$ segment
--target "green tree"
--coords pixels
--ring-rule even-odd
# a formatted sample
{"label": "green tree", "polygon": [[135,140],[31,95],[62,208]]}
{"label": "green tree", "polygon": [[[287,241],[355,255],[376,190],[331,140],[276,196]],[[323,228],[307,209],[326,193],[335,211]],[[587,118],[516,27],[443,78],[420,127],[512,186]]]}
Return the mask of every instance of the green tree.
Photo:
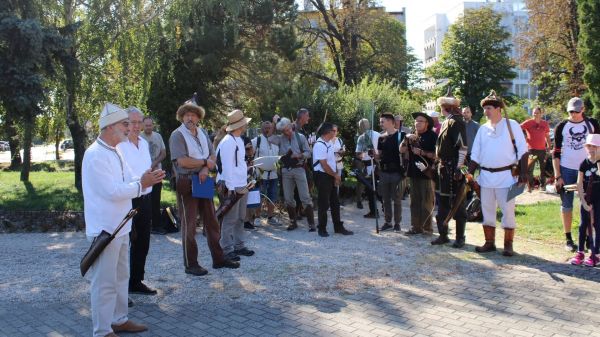
{"label": "green tree", "polygon": [[502,83],[515,77],[516,73],[512,70],[514,63],[509,56],[511,45],[506,41],[510,36],[509,32],[501,25],[501,14],[495,13],[489,8],[485,7],[480,9],[469,9],[450,27],[442,45],[443,52],[440,58],[434,65],[427,69],[427,74],[437,80],[447,79],[448,85],[454,88],[454,94],[461,97],[464,103],[469,106],[474,113],[474,119],[478,120],[482,115],[482,110],[479,105],[480,100],[492,89],[501,94],[505,91]]}
{"label": "green tree", "polygon": [[[45,85],[46,77],[54,74],[54,57],[67,47],[65,41],[56,30],[43,26],[39,19],[39,10],[34,2],[30,1],[17,2],[3,1],[0,5],[0,67],[1,71],[0,98],[6,111],[5,119],[9,125],[9,130],[14,130],[16,124],[21,124],[23,131],[22,144],[24,152],[20,178],[23,181],[28,181],[31,162],[31,148],[37,116],[42,112],[41,106],[45,98]],[[11,166],[14,166],[16,157],[13,152]],[[18,151],[14,144],[10,151]]]}
{"label": "green tree", "polygon": [[592,0],[578,0],[579,20],[580,29],[579,44],[579,54],[585,67],[583,78],[589,89],[588,94],[593,105],[594,109],[594,115],[600,116],[600,2]]}

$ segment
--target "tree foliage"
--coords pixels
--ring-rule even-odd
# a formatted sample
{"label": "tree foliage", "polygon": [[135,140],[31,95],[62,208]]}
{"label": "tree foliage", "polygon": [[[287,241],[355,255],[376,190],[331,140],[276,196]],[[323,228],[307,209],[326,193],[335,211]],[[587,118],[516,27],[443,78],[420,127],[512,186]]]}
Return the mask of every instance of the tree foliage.
{"label": "tree foliage", "polygon": [[600,115],[600,2],[591,0],[579,0],[579,23],[581,28],[579,42],[579,54],[584,65],[584,73],[583,78],[589,89],[588,94],[593,105],[595,116]]}
{"label": "tree foliage", "polygon": [[474,119],[479,119],[482,115],[482,111],[479,105],[480,100],[488,94],[491,88],[502,94],[506,90],[501,84],[517,76],[513,70],[514,64],[509,55],[512,46],[506,41],[510,36],[509,32],[501,25],[501,14],[495,13],[489,8],[485,7],[480,9],[469,9],[450,27],[442,45],[443,54],[436,63],[427,69],[428,75],[437,80],[447,80],[447,85],[453,88],[455,95],[461,96],[464,103],[469,106],[474,113]]}
{"label": "tree foliage", "polygon": [[579,26],[576,0],[525,0],[529,17],[527,23],[517,39],[521,54],[520,63],[522,67],[531,70],[533,83],[538,89],[538,100],[545,105],[563,105],[571,96],[581,94],[585,89],[583,78],[583,65],[577,52],[579,36]]}
{"label": "tree foliage", "polygon": [[328,67],[318,65],[314,68],[303,69],[304,74],[312,76],[321,80],[334,87],[357,84],[365,76],[379,75],[388,77],[396,83],[406,88],[410,79],[418,68],[418,63],[415,56],[409,52],[405,38],[405,27],[386,13],[381,7],[376,7],[376,1],[364,0],[352,0],[339,2],[334,0],[310,0],[317,12],[305,13],[299,23],[299,29],[309,55],[316,57],[321,57],[325,56],[330,63]]}

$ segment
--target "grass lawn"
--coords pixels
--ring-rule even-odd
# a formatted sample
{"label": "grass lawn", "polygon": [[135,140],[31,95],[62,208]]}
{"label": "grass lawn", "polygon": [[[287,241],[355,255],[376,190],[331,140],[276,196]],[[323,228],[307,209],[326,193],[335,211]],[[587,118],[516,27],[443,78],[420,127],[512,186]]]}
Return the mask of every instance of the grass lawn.
{"label": "grass lawn", "polygon": [[[565,239],[561,218],[559,201],[546,202],[528,205],[518,205],[516,208],[516,218],[517,226],[516,235],[533,240],[557,244],[563,244]],[[572,236],[576,241],[578,234],[579,212],[579,202],[577,196],[574,203]]]}
{"label": "grass lawn", "polygon": [[[58,165],[41,167],[42,171],[35,171],[30,173],[30,183],[23,184],[19,179],[20,172],[0,171],[0,209],[17,211],[22,210],[83,210],[83,204],[82,197],[74,187],[74,174],[71,168]],[[516,215],[518,224],[517,235],[524,238],[556,244],[560,244],[564,241],[564,237],[560,215],[560,207],[558,201],[516,206]],[[176,195],[170,188],[168,181],[163,181],[161,205],[166,206],[176,205]],[[579,204],[577,198],[575,198],[574,218],[573,223],[578,225],[579,219]],[[578,230],[575,224],[572,229],[573,237],[577,237]],[[349,185],[355,183],[351,177],[345,183]],[[54,172],[44,171],[49,169]]]}
{"label": "grass lawn", "polygon": [[[70,171],[58,171],[52,172],[42,171],[30,172],[30,183],[24,183],[20,181],[20,172],[0,171],[0,209],[17,211],[20,210],[73,210],[77,211],[83,209],[83,201],[82,196],[74,186],[74,173]],[[164,206],[171,206],[176,204],[176,198],[174,193],[170,189],[168,181],[164,181],[163,186],[161,204]]]}

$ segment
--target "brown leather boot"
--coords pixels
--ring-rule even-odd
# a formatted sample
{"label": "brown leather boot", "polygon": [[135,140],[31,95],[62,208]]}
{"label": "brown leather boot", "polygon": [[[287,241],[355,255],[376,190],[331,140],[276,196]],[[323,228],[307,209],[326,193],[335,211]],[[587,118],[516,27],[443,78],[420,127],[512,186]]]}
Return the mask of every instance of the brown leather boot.
{"label": "brown leather boot", "polygon": [[502,254],[504,256],[510,257],[514,255],[513,246],[514,232],[516,231],[513,229],[506,229],[505,227],[504,232],[505,230],[504,241],[504,250]]}
{"label": "brown leather boot", "polygon": [[296,215],[296,210],[295,206],[289,206],[288,205],[287,210],[290,220],[290,224],[287,228],[287,230],[293,230],[297,228]]}
{"label": "brown leather boot", "polygon": [[305,216],[306,216],[309,227],[309,231],[312,232],[313,232],[316,230],[314,217],[314,211],[312,206],[306,206],[305,209]]}
{"label": "brown leather boot", "polygon": [[481,253],[496,251],[495,240],[495,227],[487,226],[484,225],[483,227],[485,239],[485,243],[483,246],[479,246],[475,248],[475,251]]}

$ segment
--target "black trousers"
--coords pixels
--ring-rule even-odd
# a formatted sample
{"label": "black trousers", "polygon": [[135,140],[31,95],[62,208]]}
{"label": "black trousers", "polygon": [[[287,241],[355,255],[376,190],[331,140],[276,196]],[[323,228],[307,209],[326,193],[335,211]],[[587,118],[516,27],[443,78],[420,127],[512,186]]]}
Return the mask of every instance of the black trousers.
{"label": "black trousers", "polygon": [[134,284],[144,280],[145,266],[147,255],[149,250],[150,240],[151,218],[152,217],[151,206],[151,195],[148,194],[132,200],[132,204],[133,208],[137,208],[138,212],[132,220],[132,229],[130,233],[130,284]]}
{"label": "black trousers", "polygon": [[331,212],[334,230],[335,231],[342,230],[342,224],[340,218],[340,205],[337,190],[335,186],[335,181],[333,177],[325,173],[318,171],[314,171],[314,181],[316,186],[318,186],[318,196],[317,200],[318,206],[318,229],[321,231],[326,230],[327,222],[327,211],[331,206]]}
{"label": "black trousers", "polygon": [[162,186],[162,182],[156,184],[152,187],[151,198],[151,224],[152,222],[151,228],[155,230],[162,228],[161,217],[161,210],[160,206]]}

